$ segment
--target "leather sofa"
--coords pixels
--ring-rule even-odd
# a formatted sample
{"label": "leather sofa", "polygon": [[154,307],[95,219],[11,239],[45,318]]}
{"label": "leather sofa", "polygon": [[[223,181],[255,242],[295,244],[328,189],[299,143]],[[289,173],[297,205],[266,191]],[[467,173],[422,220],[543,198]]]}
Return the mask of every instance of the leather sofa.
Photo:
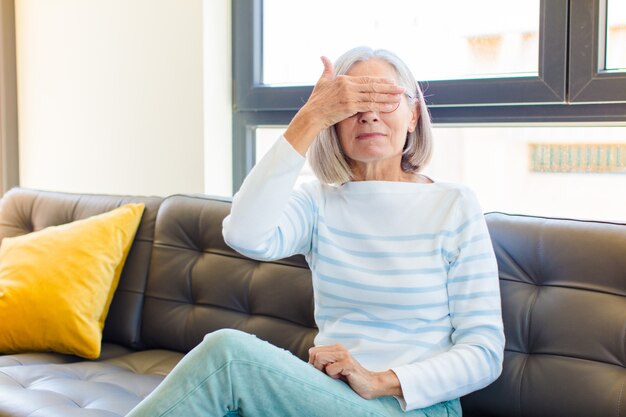
{"label": "leather sofa", "polygon": [[[301,255],[275,262],[259,262],[239,255],[224,244],[221,233],[222,220],[229,210],[229,200],[202,196],[176,195],[165,198],[75,194],[18,189],[9,191],[0,201],[0,239],[92,216],[129,202],[142,202],[147,205],[105,323],[101,358],[92,361],[53,353],[27,353],[0,355],[0,416],[60,417],[75,416],[123,416],[155,387],[186,353],[200,342],[206,333],[223,328],[234,328],[250,332],[305,359],[316,334],[309,269]],[[464,416],[555,417],[626,416],[626,224],[556,219],[489,213],[486,217],[499,264],[505,329],[507,339],[503,373],[495,383],[462,399]]]}

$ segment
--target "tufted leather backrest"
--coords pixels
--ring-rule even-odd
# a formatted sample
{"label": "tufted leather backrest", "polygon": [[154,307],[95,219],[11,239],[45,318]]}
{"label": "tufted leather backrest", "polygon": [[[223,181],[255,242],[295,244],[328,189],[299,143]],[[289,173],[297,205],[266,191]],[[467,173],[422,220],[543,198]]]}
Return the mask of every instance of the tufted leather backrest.
{"label": "tufted leather backrest", "polygon": [[[507,340],[503,373],[493,385],[462,398],[465,417],[555,417],[626,417],[626,225],[541,218],[490,213],[486,216],[499,267],[505,331]],[[230,208],[229,201],[204,197],[174,196],[167,198],[72,194],[21,189],[13,189],[2,198],[0,206],[0,239],[70,222],[104,212],[129,202],[145,202],[146,209],[126,264],[105,325],[104,341],[137,348],[162,348],[186,352],[198,344],[206,333],[222,328],[237,328],[257,335],[306,359],[316,331],[314,323],[310,271],[301,256],[275,262],[259,262],[243,257],[226,246],[222,239],[221,225]]]}
{"label": "tufted leather backrest", "polygon": [[463,398],[464,416],[551,417],[626,416],[626,225],[541,218],[490,213],[486,216],[499,267],[506,341],[504,369],[499,379],[487,388]]}
{"label": "tufted leather backrest", "polygon": [[136,197],[101,195],[75,194],[32,190],[21,188],[13,188],[2,197],[0,208],[0,238],[16,236],[40,230],[46,227],[60,225],[106,212],[131,202],[143,202],[146,207],[123,271],[106,320],[103,335],[103,342],[116,343],[135,348],[141,347],[140,330],[141,310],[153,237],[156,214],[162,199],[158,197]]}
{"label": "tufted leather backrest", "polygon": [[154,247],[151,262],[143,318],[142,338],[148,347],[170,349],[186,353],[199,343],[205,334],[223,328],[235,328],[254,334],[305,359],[317,331],[313,320],[312,288],[310,271],[303,257],[299,256],[275,262],[260,262],[243,257],[228,247],[222,239],[222,222],[230,209],[230,202],[205,197],[171,196],[164,201],[157,216]]}

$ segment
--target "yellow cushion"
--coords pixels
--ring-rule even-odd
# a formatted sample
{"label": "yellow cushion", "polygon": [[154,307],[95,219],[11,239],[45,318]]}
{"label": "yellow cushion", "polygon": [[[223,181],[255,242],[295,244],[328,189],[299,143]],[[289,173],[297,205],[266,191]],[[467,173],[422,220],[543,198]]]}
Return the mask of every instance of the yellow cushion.
{"label": "yellow cushion", "polygon": [[127,204],[109,212],[60,226],[54,226],[28,234],[3,240],[0,247],[0,352],[7,353],[30,351],[51,351],[76,355],[91,359],[99,357],[103,325],[125,261],[144,210],[144,204]]}

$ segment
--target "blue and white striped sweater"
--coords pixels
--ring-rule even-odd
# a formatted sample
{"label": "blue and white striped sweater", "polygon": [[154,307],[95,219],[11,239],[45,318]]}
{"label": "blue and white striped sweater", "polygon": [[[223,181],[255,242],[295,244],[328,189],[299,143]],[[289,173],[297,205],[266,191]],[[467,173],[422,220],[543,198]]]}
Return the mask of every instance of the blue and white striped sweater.
{"label": "blue and white striped sweater", "polygon": [[500,374],[504,343],[496,262],[483,215],[473,193],[462,186],[442,183],[426,184],[377,181],[352,182],[336,187],[311,182],[294,190],[295,180],[305,161],[282,137],[250,174],[234,198],[231,215],[224,221],[224,237],[228,244],[247,256],[266,260],[282,258],[298,253],[304,254],[312,270],[315,299],[315,317],[319,330],[315,345],[342,343],[367,368],[373,371],[393,370],[400,380],[403,392],[401,403],[407,410],[421,408],[466,394],[491,382]]}

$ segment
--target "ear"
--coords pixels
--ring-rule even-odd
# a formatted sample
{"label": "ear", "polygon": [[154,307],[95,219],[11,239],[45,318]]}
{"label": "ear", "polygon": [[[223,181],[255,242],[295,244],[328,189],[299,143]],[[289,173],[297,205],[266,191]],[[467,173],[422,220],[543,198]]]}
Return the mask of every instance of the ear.
{"label": "ear", "polygon": [[416,129],[417,124],[419,120],[421,111],[419,106],[419,102],[416,102],[413,107],[412,105],[411,112],[408,128],[408,132],[411,133]]}

